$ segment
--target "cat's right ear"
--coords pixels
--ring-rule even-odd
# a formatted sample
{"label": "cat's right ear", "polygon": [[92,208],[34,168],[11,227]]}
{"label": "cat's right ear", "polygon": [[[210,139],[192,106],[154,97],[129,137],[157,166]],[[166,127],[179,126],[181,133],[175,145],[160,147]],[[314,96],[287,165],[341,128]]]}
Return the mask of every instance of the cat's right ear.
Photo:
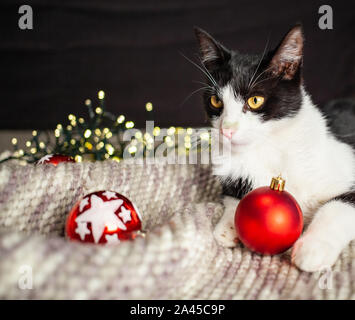
{"label": "cat's right ear", "polygon": [[302,63],[304,41],[302,25],[301,24],[297,24],[287,33],[275,51],[270,63],[270,68],[272,73],[276,76],[280,76],[284,79],[288,80],[292,79],[298,70]]}
{"label": "cat's right ear", "polygon": [[198,41],[202,62],[206,67],[210,69],[217,66],[222,64],[230,58],[230,52],[221,44],[205,31],[197,27],[194,27],[195,34]]}

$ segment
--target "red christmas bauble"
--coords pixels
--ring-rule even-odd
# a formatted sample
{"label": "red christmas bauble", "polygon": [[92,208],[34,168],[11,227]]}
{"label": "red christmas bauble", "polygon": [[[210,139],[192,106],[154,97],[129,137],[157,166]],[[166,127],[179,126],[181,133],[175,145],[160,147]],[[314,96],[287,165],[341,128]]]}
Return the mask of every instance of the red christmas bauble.
{"label": "red christmas bauble", "polygon": [[66,235],[71,239],[89,243],[112,244],[118,243],[122,240],[134,239],[140,233],[136,233],[141,229],[141,216],[131,201],[119,193],[111,191],[97,191],[87,195],[77,202],[70,212],[66,222]]}
{"label": "red christmas bauble", "polygon": [[273,179],[270,187],[260,187],[248,193],[239,203],[236,210],[235,219],[235,225],[238,236],[245,246],[254,251],[263,254],[268,254],[272,255],[282,253],[291,247],[301,234],[303,227],[303,218],[301,209],[297,202],[291,194],[284,190],[285,181],[280,177]]}
{"label": "red christmas bauble", "polygon": [[37,161],[37,165],[44,164],[51,164],[57,167],[58,163],[65,162],[75,162],[75,161],[72,157],[64,155],[56,154],[50,154],[43,157],[39,160]]}

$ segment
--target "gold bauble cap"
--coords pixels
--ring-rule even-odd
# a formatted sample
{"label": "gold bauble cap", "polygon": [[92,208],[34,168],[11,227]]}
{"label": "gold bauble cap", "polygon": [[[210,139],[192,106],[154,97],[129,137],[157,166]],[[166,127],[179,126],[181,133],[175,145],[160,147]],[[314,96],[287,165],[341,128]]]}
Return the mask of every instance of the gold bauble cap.
{"label": "gold bauble cap", "polygon": [[270,187],[272,190],[279,191],[283,191],[285,186],[285,182],[286,182],[281,176],[280,174],[278,177],[273,177],[271,181]]}

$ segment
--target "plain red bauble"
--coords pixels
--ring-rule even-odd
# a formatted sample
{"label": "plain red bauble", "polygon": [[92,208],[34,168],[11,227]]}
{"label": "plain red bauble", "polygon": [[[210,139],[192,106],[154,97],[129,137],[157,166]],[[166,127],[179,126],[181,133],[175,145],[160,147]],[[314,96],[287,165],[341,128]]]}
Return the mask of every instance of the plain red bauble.
{"label": "plain red bauble", "polygon": [[51,164],[55,166],[62,162],[75,162],[75,161],[72,157],[64,155],[56,154],[50,154],[43,157],[39,160],[37,161],[37,165],[46,164]]}
{"label": "plain red bauble", "polygon": [[119,193],[112,191],[98,191],[89,194],[84,197],[74,205],[68,216],[66,223],[66,234],[69,239],[84,242],[106,244],[114,244],[118,243],[122,240],[127,240],[134,239],[137,235],[137,231],[141,229],[141,216],[131,201]]}
{"label": "plain red bauble", "polygon": [[263,254],[268,254],[272,255],[282,253],[291,247],[301,234],[303,227],[303,221],[302,212],[297,202],[291,194],[285,191],[277,191],[265,186],[254,190],[249,193],[240,201],[236,210],[235,219],[235,225],[238,236],[245,246],[254,251]]}

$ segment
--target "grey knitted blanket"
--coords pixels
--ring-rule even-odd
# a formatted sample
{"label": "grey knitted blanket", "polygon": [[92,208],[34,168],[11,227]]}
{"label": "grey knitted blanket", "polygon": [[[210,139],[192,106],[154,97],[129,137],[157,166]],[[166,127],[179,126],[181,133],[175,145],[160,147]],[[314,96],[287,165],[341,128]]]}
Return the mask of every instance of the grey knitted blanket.
{"label": "grey knitted blanket", "polygon": [[[107,161],[92,163],[66,163],[56,166],[23,166],[13,162],[0,165],[0,298],[7,299],[316,299],[355,299],[355,247],[354,242],[344,251],[334,267],[324,273],[305,273],[290,264],[289,255],[273,256],[262,256],[251,252],[241,245],[233,249],[227,249],[218,245],[213,237],[213,227],[224,211],[220,201],[221,188],[216,178],[212,176],[209,167],[200,165],[171,165],[167,164],[141,165]],[[143,227],[147,232],[147,236],[113,246],[83,244],[67,240],[63,234],[67,214],[79,198],[90,192],[103,189],[116,191],[125,195],[135,203],[143,217]],[[22,285],[24,270],[32,276],[31,288]]]}

